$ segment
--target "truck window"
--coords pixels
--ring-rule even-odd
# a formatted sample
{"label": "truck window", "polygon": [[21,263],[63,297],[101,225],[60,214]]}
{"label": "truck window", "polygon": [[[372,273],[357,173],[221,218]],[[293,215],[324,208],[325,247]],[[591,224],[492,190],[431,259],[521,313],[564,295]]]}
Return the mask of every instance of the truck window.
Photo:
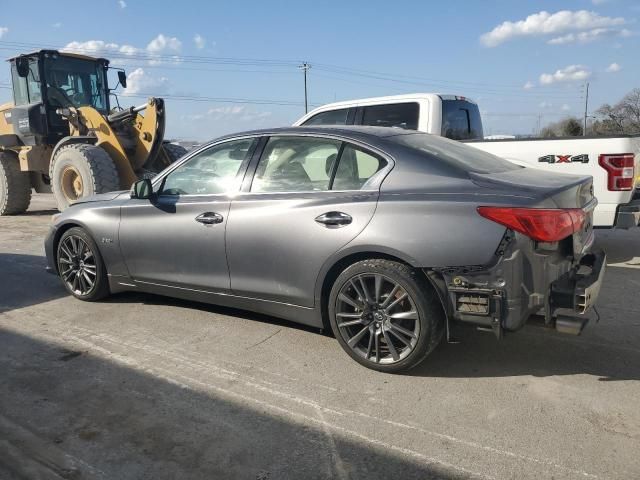
{"label": "truck window", "polygon": [[14,63],[11,67],[12,79],[13,83],[14,103],[17,106],[25,105],[29,103],[29,99],[27,87],[27,83],[26,78],[18,76],[17,69]]}
{"label": "truck window", "polygon": [[395,127],[406,129],[418,130],[419,104],[415,102],[406,102],[404,103],[377,105],[367,106],[363,107],[363,112],[362,125],[372,126]]}
{"label": "truck window", "polygon": [[478,107],[476,104],[463,100],[442,100],[442,136],[455,140],[482,139],[483,135],[482,123]]}
{"label": "truck window", "polygon": [[303,123],[302,125],[308,126],[315,125],[346,125],[347,122],[348,108],[333,110],[319,113],[315,115]]}

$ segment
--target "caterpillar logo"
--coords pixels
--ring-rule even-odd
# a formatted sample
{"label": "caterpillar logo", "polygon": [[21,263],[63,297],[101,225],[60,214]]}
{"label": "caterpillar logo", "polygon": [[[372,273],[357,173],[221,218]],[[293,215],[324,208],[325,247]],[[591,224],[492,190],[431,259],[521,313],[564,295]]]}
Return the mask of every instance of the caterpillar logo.
{"label": "caterpillar logo", "polygon": [[559,163],[571,163],[576,162],[585,164],[589,162],[589,158],[588,154],[572,155],[548,155],[537,158],[539,162],[552,164]]}

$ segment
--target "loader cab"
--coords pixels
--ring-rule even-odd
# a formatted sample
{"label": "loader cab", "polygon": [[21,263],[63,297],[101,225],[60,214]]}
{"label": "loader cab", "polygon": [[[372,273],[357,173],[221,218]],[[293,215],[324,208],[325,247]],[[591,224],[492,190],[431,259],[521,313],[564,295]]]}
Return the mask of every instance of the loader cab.
{"label": "loader cab", "polygon": [[109,63],[106,59],[89,57],[82,55],[63,53],[53,50],[43,50],[29,54],[23,55],[10,59],[15,107],[12,109],[11,120],[15,131],[25,145],[55,144],[60,138],[69,135],[69,123],[56,110],[72,107],[90,106],[105,116],[109,111],[109,92],[106,73]]}

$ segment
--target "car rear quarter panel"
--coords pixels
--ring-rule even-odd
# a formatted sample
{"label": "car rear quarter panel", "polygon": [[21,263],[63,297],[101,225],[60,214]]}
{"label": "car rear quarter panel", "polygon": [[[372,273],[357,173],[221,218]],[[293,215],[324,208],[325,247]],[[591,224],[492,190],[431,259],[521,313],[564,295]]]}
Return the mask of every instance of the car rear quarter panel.
{"label": "car rear quarter panel", "polygon": [[[487,263],[491,260],[504,233],[505,228],[482,217],[475,210],[481,203],[477,195],[451,194],[381,194],[375,214],[371,221],[360,235],[347,246],[351,252],[370,250],[397,256],[416,267],[442,267],[449,266],[482,265]],[[494,203],[491,198],[485,198],[486,203]]]}

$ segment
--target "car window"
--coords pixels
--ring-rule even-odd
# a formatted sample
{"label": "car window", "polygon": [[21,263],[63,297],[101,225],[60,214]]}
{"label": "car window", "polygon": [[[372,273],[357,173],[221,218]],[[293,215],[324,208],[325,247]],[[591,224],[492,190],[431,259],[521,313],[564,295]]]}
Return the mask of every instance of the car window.
{"label": "car window", "polygon": [[496,173],[523,168],[504,159],[457,141],[438,136],[421,133],[408,133],[402,132],[402,134],[389,137],[389,141],[424,152],[429,156],[424,160],[436,159],[466,172],[483,173]]}
{"label": "car window", "polygon": [[306,126],[315,125],[346,125],[347,121],[348,112],[348,108],[343,108],[345,109],[340,109],[323,112],[317,114],[312,117],[302,124]]}
{"label": "car window", "polygon": [[442,136],[455,140],[478,139],[483,139],[483,132],[482,123],[479,110],[476,104],[463,100],[442,100]]}
{"label": "car window", "polygon": [[403,103],[366,106],[363,109],[362,125],[374,126],[393,127],[416,130],[418,129],[419,106],[417,102],[407,102]]}
{"label": "car window", "polygon": [[218,194],[230,191],[238,186],[236,177],[243,162],[253,150],[256,139],[250,138],[225,142],[211,147],[198,153],[167,175],[162,184],[161,195],[195,195]]}
{"label": "car window", "polygon": [[346,144],[344,148],[339,160],[332,186],[332,190],[360,190],[372,176],[386,166],[387,162],[383,159],[375,155],[366,152],[354,146]]}
{"label": "car window", "polygon": [[330,176],[341,145],[341,141],[321,138],[274,136],[269,139],[259,162],[251,187],[251,192],[287,192],[324,191],[329,189]]}

